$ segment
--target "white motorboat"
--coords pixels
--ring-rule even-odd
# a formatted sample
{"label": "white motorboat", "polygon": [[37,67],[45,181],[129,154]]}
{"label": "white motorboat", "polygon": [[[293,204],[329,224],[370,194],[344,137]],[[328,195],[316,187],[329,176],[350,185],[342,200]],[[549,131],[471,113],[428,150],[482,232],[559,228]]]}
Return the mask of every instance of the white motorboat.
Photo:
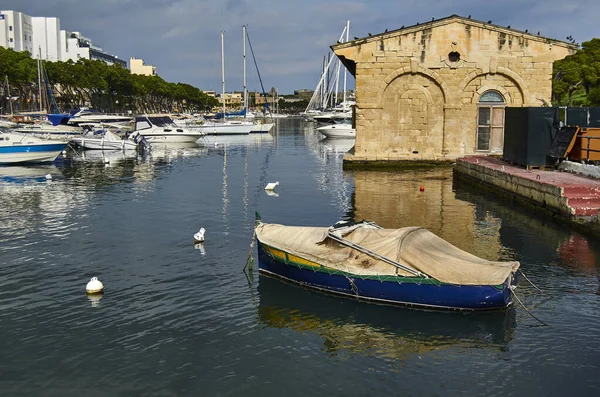
{"label": "white motorboat", "polygon": [[175,124],[169,116],[163,115],[157,115],[155,116],[137,116],[135,119],[135,124],[130,137],[135,139],[138,135],[142,136],[150,143],[174,143],[195,142],[207,134],[199,128],[190,129],[181,127]]}
{"label": "white motorboat", "polygon": [[137,147],[137,143],[131,139],[125,139],[110,130],[105,129],[99,130],[88,133],[82,136],[71,139],[71,142],[85,149],[106,150],[135,150]]}
{"label": "white motorboat", "polygon": [[54,125],[73,125],[77,126],[81,124],[95,125],[106,124],[110,124],[123,126],[131,122],[132,118],[131,116],[115,114],[102,113],[96,109],[85,107],[81,107],[73,110],[67,114],[48,114],[47,117]]}
{"label": "white motorboat", "polygon": [[318,127],[317,131],[323,135],[328,138],[356,138],[356,132],[355,128],[352,128],[352,125],[343,123],[344,124],[337,124],[327,125],[322,127]]}
{"label": "white motorboat", "polygon": [[330,112],[323,112],[319,114],[313,114],[312,119],[320,123],[340,123],[344,121],[352,119],[352,110],[341,110],[339,111],[335,110]]}
{"label": "white motorboat", "polygon": [[60,142],[41,139],[30,135],[13,132],[8,132],[0,130],[0,164],[25,163],[30,163],[49,162],[54,161],[59,154],[65,149],[67,142]]}

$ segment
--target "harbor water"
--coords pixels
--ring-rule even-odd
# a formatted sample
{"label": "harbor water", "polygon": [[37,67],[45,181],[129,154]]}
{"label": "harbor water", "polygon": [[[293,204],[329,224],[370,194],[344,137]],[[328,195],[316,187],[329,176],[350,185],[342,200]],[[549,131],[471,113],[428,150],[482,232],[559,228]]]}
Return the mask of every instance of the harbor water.
{"label": "harbor water", "polygon": [[[156,147],[147,155],[100,152],[70,153],[52,165],[0,167],[0,396],[254,396],[277,395],[295,396],[460,395],[493,395],[596,396],[600,394],[600,244],[596,240],[532,214],[498,198],[454,181],[451,168],[422,171],[342,171],[342,154],[352,146],[351,140],[322,140],[313,126],[298,119],[280,119],[272,133],[236,137],[207,137],[201,145]],[[265,222],[292,225],[328,226],[341,219],[370,220],[388,228],[421,225],[461,248],[486,259],[519,260],[524,273],[540,290],[521,277],[516,294],[528,311],[518,302],[507,310],[475,313],[435,312],[371,304],[321,294],[259,275],[256,261],[251,271],[243,272],[249,253],[256,259],[256,246],[250,251],[256,210]],[[85,285],[95,275],[105,286],[104,295],[86,296]],[[201,227],[206,229],[204,244],[194,244],[193,236]],[[273,193],[263,190],[267,183],[280,181]]]}

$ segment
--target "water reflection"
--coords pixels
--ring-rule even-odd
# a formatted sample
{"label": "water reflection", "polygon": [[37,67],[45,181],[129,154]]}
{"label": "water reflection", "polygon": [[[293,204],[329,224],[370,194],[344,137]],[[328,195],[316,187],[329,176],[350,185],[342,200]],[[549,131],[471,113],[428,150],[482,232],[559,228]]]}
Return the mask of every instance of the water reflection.
{"label": "water reflection", "polygon": [[125,151],[117,150],[85,150],[74,154],[72,158],[75,163],[80,162],[102,164],[106,166],[114,166],[121,163],[135,160],[139,154],[134,150],[129,150]]}
{"label": "water reflection", "polygon": [[11,183],[42,182],[47,180],[46,175],[50,174],[53,178],[60,174],[59,168],[52,164],[45,164],[43,165],[22,165],[0,166],[0,181]]}
{"label": "water reflection", "polygon": [[456,198],[471,204],[474,209],[475,221],[481,223],[487,218],[502,219],[501,227],[499,232],[500,242],[504,247],[510,247],[510,250],[505,252],[505,256],[512,257],[527,263],[532,263],[535,257],[535,266],[527,265],[525,269],[541,278],[560,277],[556,272],[556,266],[563,268],[568,273],[561,276],[600,276],[600,267],[597,259],[600,255],[600,245],[596,239],[584,236],[571,228],[565,227],[549,219],[532,214],[508,201],[496,197],[490,194],[485,194],[466,184],[456,181]]}
{"label": "water reflection", "polygon": [[153,143],[149,152],[145,157],[155,162],[158,161],[162,161],[169,163],[175,159],[179,159],[204,155],[208,152],[205,147],[199,141],[198,143],[194,142],[172,143]]}
{"label": "water reflection", "polygon": [[417,170],[386,172],[353,171],[349,173],[354,177],[355,190],[354,195],[354,219],[365,219],[373,221],[387,228],[395,228],[409,226],[422,226],[462,249],[466,251],[489,260],[497,260],[503,251],[499,236],[501,221],[490,213],[477,216],[473,203],[456,198],[453,188],[452,168],[442,168],[425,171]]}
{"label": "water reflection", "polygon": [[87,295],[88,300],[91,302],[91,306],[94,308],[99,307],[100,305],[100,301],[102,300],[103,296],[102,294],[96,294],[92,295]]}
{"label": "water reflection", "polygon": [[201,140],[200,144],[207,147],[252,147],[259,148],[262,146],[272,144],[274,141],[274,137],[269,133],[262,133],[258,134],[236,135],[208,136]]}
{"label": "water reflection", "polygon": [[337,139],[333,139],[325,138],[320,141],[321,144],[325,149],[327,151],[334,154],[344,154],[354,147],[355,143],[355,138],[346,139],[348,138]]}
{"label": "water reflection", "polygon": [[308,148],[319,161],[321,165],[320,172],[314,173],[314,177],[317,181],[318,188],[330,195],[335,206],[344,212],[351,212],[351,206],[352,184],[351,175],[342,171],[343,159],[343,154],[352,148],[354,144],[354,139],[323,139],[320,134],[314,130],[314,127],[309,124],[305,130],[305,143]]}
{"label": "water reflection", "polygon": [[267,277],[260,274],[258,290],[260,298],[258,310],[260,321],[267,326],[277,328],[288,328],[300,333],[309,332],[319,335],[323,340],[322,350],[332,355],[347,352],[363,355],[373,355],[391,360],[407,360],[417,355],[422,356],[455,346],[463,348],[475,347],[480,348],[485,347],[503,350],[508,350],[508,344],[512,339],[515,326],[515,312],[513,307],[507,310],[481,313],[431,312],[372,304],[329,296]]}

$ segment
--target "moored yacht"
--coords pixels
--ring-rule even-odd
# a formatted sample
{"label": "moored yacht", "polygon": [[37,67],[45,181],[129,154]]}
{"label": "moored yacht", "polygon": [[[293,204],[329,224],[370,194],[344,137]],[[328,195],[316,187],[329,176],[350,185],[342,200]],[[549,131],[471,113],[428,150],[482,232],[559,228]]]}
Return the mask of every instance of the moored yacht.
{"label": "moored yacht", "polygon": [[86,107],[82,107],[73,110],[67,114],[48,114],[47,117],[54,125],[66,124],[67,125],[73,125],[77,126],[81,124],[110,124],[118,126],[123,126],[131,122],[132,118],[131,116],[115,114],[102,113],[96,109]]}
{"label": "moored yacht", "polygon": [[338,124],[332,124],[317,128],[317,131],[323,135],[328,138],[356,138],[356,131],[354,127],[353,129],[351,124],[343,123]]}
{"label": "moored yacht", "polygon": [[91,131],[79,137],[71,139],[71,142],[85,149],[106,150],[133,150],[137,149],[137,143],[132,139],[125,139],[113,132],[107,129],[100,129],[102,130]]}
{"label": "moored yacht", "polygon": [[58,142],[37,138],[30,135],[13,132],[7,132],[0,130],[0,164],[25,163],[30,163],[49,162],[54,161],[59,154],[65,149],[67,142]]}
{"label": "moored yacht", "polygon": [[142,136],[150,143],[162,142],[169,143],[195,142],[206,134],[198,128],[190,129],[181,127],[175,124],[169,116],[163,115],[155,115],[149,116],[145,115],[135,117],[134,126],[130,137],[134,138],[138,135]]}

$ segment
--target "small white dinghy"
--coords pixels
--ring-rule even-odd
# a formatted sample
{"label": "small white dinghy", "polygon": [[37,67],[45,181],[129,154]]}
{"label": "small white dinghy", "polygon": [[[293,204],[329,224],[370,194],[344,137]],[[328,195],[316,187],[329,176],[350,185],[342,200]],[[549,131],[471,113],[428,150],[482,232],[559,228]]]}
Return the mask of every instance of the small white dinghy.
{"label": "small white dinghy", "polygon": [[135,150],[137,147],[137,143],[132,140],[122,138],[118,135],[106,129],[100,130],[71,139],[71,142],[85,149],[106,150]]}
{"label": "small white dinghy", "polygon": [[349,124],[333,124],[317,128],[317,131],[323,135],[328,138],[356,138],[356,130]]}

